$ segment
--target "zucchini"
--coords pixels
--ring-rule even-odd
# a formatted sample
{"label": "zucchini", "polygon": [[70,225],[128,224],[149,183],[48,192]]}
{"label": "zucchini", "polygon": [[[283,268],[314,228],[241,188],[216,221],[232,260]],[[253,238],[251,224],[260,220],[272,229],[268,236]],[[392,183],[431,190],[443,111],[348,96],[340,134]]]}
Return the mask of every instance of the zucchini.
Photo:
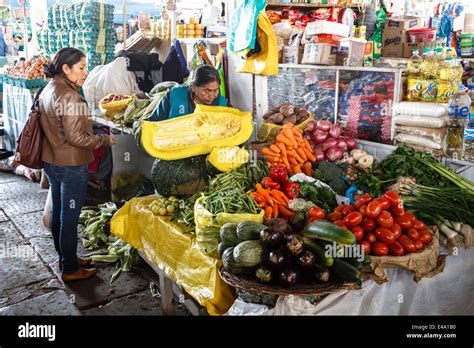
{"label": "zucchini", "polygon": [[348,263],[340,259],[335,259],[334,262],[333,266],[331,268],[331,272],[333,272],[336,277],[343,281],[355,282],[356,283],[360,284],[360,276],[361,272],[355,267]]}
{"label": "zucchini", "polygon": [[332,256],[328,256],[328,258],[325,254],[325,249],[314,241],[306,237],[303,237],[304,244],[304,248],[310,251],[315,255],[317,264],[324,265],[328,267],[332,266],[334,262],[334,258]]}
{"label": "zucchini", "polygon": [[349,245],[355,244],[356,240],[354,234],[350,231],[344,228],[342,228],[330,222],[321,220],[317,220],[307,226],[304,230],[304,236],[313,239],[325,240],[326,241]]}
{"label": "zucchini", "polygon": [[238,265],[245,267],[253,267],[263,262],[263,248],[260,241],[254,240],[249,241],[245,241],[239,244],[235,247],[233,251],[233,255],[234,259]]}
{"label": "zucchini", "polygon": [[246,271],[246,268],[241,266],[237,264],[233,256],[234,247],[230,247],[225,250],[222,256],[222,261],[224,269],[229,272],[233,274],[238,274],[242,273]]}
{"label": "zucchini", "polygon": [[226,223],[221,227],[220,231],[220,235],[221,241],[229,245],[234,246],[235,246],[241,242],[243,241],[239,239],[237,235],[237,224],[235,223]]}
{"label": "zucchini", "polygon": [[233,245],[226,244],[225,242],[220,242],[218,245],[218,254],[221,258],[225,250],[231,247],[233,247]]}
{"label": "zucchini", "polygon": [[243,221],[238,224],[236,233],[237,233],[238,238],[245,241],[246,240],[254,240],[259,239],[260,233],[263,229],[267,227],[267,226],[261,224],[253,221]]}
{"label": "zucchini", "polygon": [[344,245],[335,244],[334,242],[330,242],[322,240],[313,240],[319,245],[326,251],[326,247],[328,244],[333,251],[335,247],[336,249],[336,254],[333,256],[339,258],[343,258],[345,253],[344,249]]}
{"label": "zucchini", "polygon": [[360,271],[362,270],[363,266],[362,262],[360,261],[356,258],[342,258],[339,260],[341,260],[351,265]]}

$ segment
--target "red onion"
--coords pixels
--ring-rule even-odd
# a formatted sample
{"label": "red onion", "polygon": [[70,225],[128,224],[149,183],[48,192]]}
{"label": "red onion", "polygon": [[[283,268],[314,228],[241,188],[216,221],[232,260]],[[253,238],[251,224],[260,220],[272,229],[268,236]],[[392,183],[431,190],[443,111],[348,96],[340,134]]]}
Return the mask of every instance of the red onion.
{"label": "red onion", "polygon": [[313,142],[315,141],[309,140],[308,141],[313,152],[316,148],[316,144]]}
{"label": "red onion", "polygon": [[341,131],[341,127],[340,125],[336,125],[329,130],[329,135],[333,138],[338,139],[340,136]]}
{"label": "red onion", "polygon": [[338,140],[333,138],[329,138],[322,144],[324,145],[323,150],[324,151],[332,147],[336,147]]}
{"label": "red onion", "polygon": [[319,150],[323,152],[326,150],[327,150],[327,149],[324,144],[325,143],[320,143],[322,144],[316,144],[313,150]]}
{"label": "red onion", "polygon": [[317,123],[314,121],[310,121],[307,125],[305,130],[310,133],[313,133],[316,128],[317,130]]}
{"label": "red onion", "polygon": [[316,144],[323,143],[328,137],[328,133],[320,130],[315,130],[313,134],[313,140]]}
{"label": "red onion", "polygon": [[324,161],[326,158],[326,157],[323,151],[318,149],[315,149],[313,153],[316,158],[316,162]]}
{"label": "red onion", "polygon": [[324,131],[329,131],[331,127],[331,122],[323,119],[318,121],[317,126],[318,129]]}
{"label": "red onion", "polygon": [[345,151],[347,150],[348,146],[345,140],[341,139],[339,139],[337,144],[337,148],[338,147]]}
{"label": "red onion", "polygon": [[309,133],[305,132],[304,135],[304,139],[308,140],[309,141],[311,140],[312,142],[312,133]]}
{"label": "red onion", "polygon": [[326,156],[328,160],[333,161],[339,160],[342,159],[344,152],[341,148],[337,147],[330,147],[326,152]]}
{"label": "red onion", "polygon": [[347,144],[347,148],[350,150],[358,148],[357,147],[357,143],[353,138],[347,137],[345,138],[344,139]]}

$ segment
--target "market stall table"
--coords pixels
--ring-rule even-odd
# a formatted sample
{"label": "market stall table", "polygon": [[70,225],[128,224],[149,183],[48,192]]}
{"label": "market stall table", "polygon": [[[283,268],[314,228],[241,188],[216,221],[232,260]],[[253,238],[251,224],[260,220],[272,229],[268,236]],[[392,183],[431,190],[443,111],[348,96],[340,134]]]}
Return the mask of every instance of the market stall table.
{"label": "market stall table", "polygon": [[[111,232],[121,238],[144,254],[147,260],[164,273],[181,287],[201,305],[205,307],[210,315],[220,315],[226,313],[234,301],[235,297],[234,291],[221,280],[218,271],[221,261],[203,253],[197,244],[193,236],[185,232],[185,227],[174,222],[169,221],[168,217],[155,216],[147,207],[157,196],[149,196],[133,199],[128,202],[116,213],[111,222]],[[166,296],[171,295],[170,285],[163,277],[161,293]],[[169,303],[170,299],[165,299],[165,303]]]}

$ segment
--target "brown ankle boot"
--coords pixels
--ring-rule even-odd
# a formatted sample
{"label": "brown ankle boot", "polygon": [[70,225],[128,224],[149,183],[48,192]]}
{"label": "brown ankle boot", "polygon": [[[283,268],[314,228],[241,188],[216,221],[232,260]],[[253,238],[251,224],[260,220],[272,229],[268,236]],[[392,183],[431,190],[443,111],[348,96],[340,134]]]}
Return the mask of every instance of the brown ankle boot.
{"label": "brown ankle boot", "polygon": [[[84,267],[90,265],[92,261],[92,259],[88,257],[80,257],[78,256],[77,258],[79,266],[82,267]],[[59,268],[62,272],[62,262],[63,261],[59,260]]]}
{"label": "brown ankle boot", "polygon": [[91,277],[97,273],[97,269],[95,268],[86,269],[84,268],[79,268],[79,270],[73,273],[69,274],[62,273],[61,277],[64,282],[72,281],[77,280],[81,280],[86,279]]}

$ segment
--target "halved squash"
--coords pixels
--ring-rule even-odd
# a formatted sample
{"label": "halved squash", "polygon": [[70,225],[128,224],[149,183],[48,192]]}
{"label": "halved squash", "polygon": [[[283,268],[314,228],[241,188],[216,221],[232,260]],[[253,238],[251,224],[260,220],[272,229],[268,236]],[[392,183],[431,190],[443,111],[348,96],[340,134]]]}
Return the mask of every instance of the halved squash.
{"label": "halved squash", "polygon": [[245,148],[236,146],[230,147],[215,147],[210,153],[207,157],[207,162],[208,170],[212,173],[217,174],[221,172],[228,172],[240,168],[241,166],[249,161],[250,155],[248,151]]}
{"label": "halved squash", "polygon": [[251,112],[242,112],[237,109],[228,107],[197,105],[195,112],[191,114],[159,122],[144,121],[142,125],[142,143],[145,150],[150,156],[161,159],[168,160],[176,160],[210,153],[214,147],[235,146],[242,144],[249,139],[253,131],[252,116]]}

